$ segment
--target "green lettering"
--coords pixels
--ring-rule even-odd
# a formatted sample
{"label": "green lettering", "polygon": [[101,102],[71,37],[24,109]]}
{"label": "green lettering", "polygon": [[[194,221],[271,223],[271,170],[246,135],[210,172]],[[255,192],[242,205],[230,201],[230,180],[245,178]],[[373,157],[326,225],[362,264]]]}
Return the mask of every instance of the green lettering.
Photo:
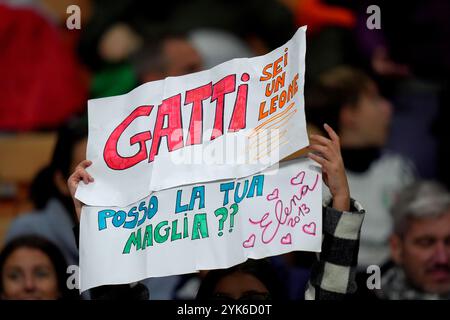
{"label": "green lettering", "polygon": [[163,230],[165,231],[163,235],[160,234],[160,229],[164,227],[164,226],[168,226],[168,221],[163,221],[159,223],[158,224],[155,228],[155,232],[154,236],[155,242],[159,243],[163,243],[168,239],[169,235],[170,228],[168,227]]}
{"label": "green lettering", "polygon": [[135,246],[137,251],[141,249],[141,229],[138,229],[137,232],[132,232],[129,237],[123,251],[123,254],[127,254],[129,253],[132,246]]}
{"label": "green lettering", "polygon": [[153,246],[153,226],[154,225],[150,224],[146,226],[144,236],[142,247],[142,249],[145,249],[147,247]]}
{"label": "green lettering", "polygon": [[203,213],[199,214],[195,214],[194,219],[192,231],[192,240],[199,239],[200,237],[199,233],[201,234],[201,238],[206,238],[210,235],[208,235],[208,230],[206,213]]}
{"label": "green lettering", "polygon": [[181,239],[181,234],[177,229],[178,220],[173,220],[172,222],[172,226],[171,241],[175,241],[176,240]]}
{"label": "green lettering", "polygon": [[183,239],[189,236],[188,229],[188,219],[186,213],[184,217],[183,221],[184,219],[183,230]]}

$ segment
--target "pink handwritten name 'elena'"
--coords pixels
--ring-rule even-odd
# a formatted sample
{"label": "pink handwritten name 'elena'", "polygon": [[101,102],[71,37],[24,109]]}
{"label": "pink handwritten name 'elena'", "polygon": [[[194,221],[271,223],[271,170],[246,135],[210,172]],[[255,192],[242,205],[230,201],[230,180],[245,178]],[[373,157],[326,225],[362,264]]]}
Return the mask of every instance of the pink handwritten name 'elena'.
{"label": "pink handwritten name 'elena'", "polygon": [[[307,194],[315,190],[319,180],[319,174],[317,174],[312,185],[303,184],[306,173],[303,170],[290,180],[291,185],[300,186],[296,192],[291,198],[287,206],[285,206],[283,202],[279,197],[279,189],[277,188],[266,197],[267,201],[274,201],[276,200],[274,208],[275,217],[269,212],[267,212],[258,220],[249,219],[250,224],[258,225],[262,231],[261,236],[261,241],[265,244],[271,243],[275,238],[281,226],[285,225],[293,229],[301,220],[300,216],[304,216],[310,212],[310,209],[302,201]],[[290,241],[286,241],[286,236],[280,241],[284,244],[290,244]],[[256,236],[253,234],[248,238],[253,240],[252,247]],[[296,215],[292,215],[294,209],[297,210]],[[303,231],[304,232],[313,235],[312,233]]]}

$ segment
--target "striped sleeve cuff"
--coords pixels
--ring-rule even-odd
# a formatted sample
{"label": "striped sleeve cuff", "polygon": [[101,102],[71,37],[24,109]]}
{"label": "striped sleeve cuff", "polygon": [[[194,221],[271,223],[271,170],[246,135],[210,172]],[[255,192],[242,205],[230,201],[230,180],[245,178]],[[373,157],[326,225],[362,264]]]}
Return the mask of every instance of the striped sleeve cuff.
{"label": "striped sleeve cuff", "polygon": [[325,209],[326,211],[323,217],[323,232],[338,238],[347,239],[352,240],[359,239],[359,235],[363,220],[365,211],[359,203],[355,200],[351,199],[350,211],[339,211],[331,207],[326,207]]}
{"label": "striped sleeve cuff", "polygon": [[[342,212],[329,207],[324,208],[323,227],[323,235],[322,250],[318,261],[311,272],[311,285],[314,289],[314,299],[335,299],[344,298],[345,295],[356,291],[356,286],[355,277],[359,247],[359,242],[360,232],[365,212],[361,205],[352,199],[351,202],[351,210],[347,212]],[[307,288],[309,292],[307,297],[311,298],[311,288]]]}

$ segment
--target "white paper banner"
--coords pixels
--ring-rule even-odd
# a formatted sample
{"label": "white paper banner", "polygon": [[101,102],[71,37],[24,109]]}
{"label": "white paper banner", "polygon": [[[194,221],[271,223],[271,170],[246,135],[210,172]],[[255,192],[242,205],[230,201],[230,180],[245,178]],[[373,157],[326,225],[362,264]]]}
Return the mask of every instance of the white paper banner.
{"label": "white paper banner", "polygon": [[84,206],[82,211],[80,241],[80,283],[82,291],[101,285],[130,283],[147,278],[189,273],[196,271],[230,267],[251,258],[257,259],[280,254],[295,250],[320,251],[322,227],[322,178],[320,168],[314,161],[305,158],[282,163],[278,170],[268,169],[261,173],[245,178],[185,186],[156,192],[142,200],[124,208]]}
{"label": "white paper banner", "polygon": [[306,129],[303,92],[305,71],[304,62],[306,47],[305,35],[306,27],[301,27],[293,38],[284,45],[264,56],[231,60],[206,71],[144,84],[125,95],[92,100],[88,101],[89,133],[87,158],[94,163],[87,170],[95,178],[95,182],[88,185],[81,184],[75,196],[85,204],[101,206],[126,206],[143,198],[152,192],[176,186],[225,179],[245,177],[259,172],[309,144]]}

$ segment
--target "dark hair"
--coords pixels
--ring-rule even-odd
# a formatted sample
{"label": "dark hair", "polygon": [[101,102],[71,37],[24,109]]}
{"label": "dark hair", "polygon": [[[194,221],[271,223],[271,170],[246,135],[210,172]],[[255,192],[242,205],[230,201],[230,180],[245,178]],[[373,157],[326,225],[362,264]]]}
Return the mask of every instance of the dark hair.
{"label": "dark hair", "polygon": [[87,137],[88,133],[87,118],[74,118],[59,128],[57,135],[57,141],[54,148],[52,158],[50,164],[39,172],[33,180],[30,187],[30,197],[37,209],[44,208],[50,198],[55,196],[60,197],[59,192],[54,183],[54,174],[59,171],[66,179],[70,176],[70,172],[73,155],[74,146],[83,139]]}
{"label": "dark hair", "polygon": [[46,254],[50,260],[55,270],[56,276],[57,276],[58,288],[62,299],[78,299],[79,295],[77,290],[69,290],[67,286],[66,287],[67,264],[65,259],[58,247],[48,240],[42,237],[34,235],[27,235],[15,238],[4,247],[0,254],[0,292],[3,292],[3,275],[5,263],[9,256],[17,250],[21,248],[27,248],[36,249]]}
{"label": "dark hair", "polygon": [[339,133],[341,129],[340,127],[339,120],[341,110],[344,106],[355,107],[362,94],[367,90],[369,85],[372,80],[369,76],[360,70],[345,66],[340,66],[331,69],[323,73],[319,78],[309,85],[305,85],[305,110],[307,122],[316,126],[322,128],[324,121]]}
{"label": "dark hair", "polygon": [[213,297],[216,287],[220,280],[229,275],[236,273],[242,273],[252,275],[264,284],[270,294],[271,299],[276,300],[281,300],[286,298],[286,291],[277,276],[276,271],[267,259],[254,260],[250,259],[245,262],[227,269],[217,269],[209,271],[201,283],[196,298],[198,300],[207,300]]}

